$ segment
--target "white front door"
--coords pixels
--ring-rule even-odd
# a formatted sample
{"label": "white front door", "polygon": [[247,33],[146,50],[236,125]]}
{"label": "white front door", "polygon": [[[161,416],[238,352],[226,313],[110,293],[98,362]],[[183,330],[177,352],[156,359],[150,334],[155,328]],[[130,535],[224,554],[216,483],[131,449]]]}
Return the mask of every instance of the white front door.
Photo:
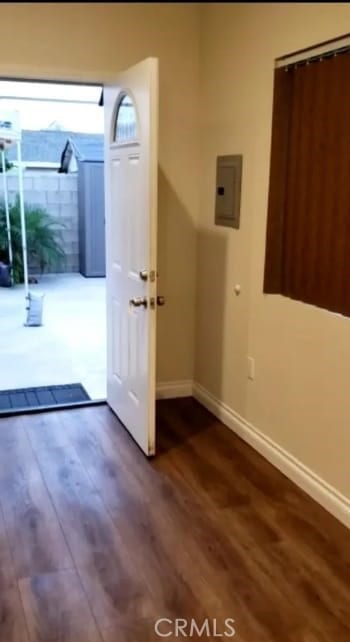
{"label": "white front door", "polygon": [[156,321],[157,219],[158,115],[158,59],[149,58],[118,75],[115,85],[104,87],[105,127],[105,182],[106,238],[107,314],[107,402],[147,456],[155,453]]}

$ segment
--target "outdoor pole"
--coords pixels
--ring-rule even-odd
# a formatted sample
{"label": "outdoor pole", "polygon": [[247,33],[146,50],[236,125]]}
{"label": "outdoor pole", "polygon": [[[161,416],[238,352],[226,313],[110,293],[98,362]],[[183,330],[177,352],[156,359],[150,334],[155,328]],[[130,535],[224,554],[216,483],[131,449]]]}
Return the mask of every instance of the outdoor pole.
{"label": "outdoor pole", "polygon": [[5,157],[4,150],[1,150],[2,170],[3,176],[4,198],[6,218],[6,224],[8,243],[8,252],[10,268],[10,273],[11,283],[13,283],[13,275],[12,271],[13,265],[13,255],[12,246],[11,231],[9,210],[8,195],[8,190],[6,168]]}
{"label": "outdoor pole", "polygon": [[21,145],[20,141],[17,141],[18,174],[19,188],[20,212],[21,222],[22,244],[23,265],[24,275],[25,295],[27,307],[28,310],[29,304],[29,297],[28,276],[27,253],[26,225],[25,216],[24,203],[24,199],[23,190],[24,192],[23,181],[22,159],[21,152]]}

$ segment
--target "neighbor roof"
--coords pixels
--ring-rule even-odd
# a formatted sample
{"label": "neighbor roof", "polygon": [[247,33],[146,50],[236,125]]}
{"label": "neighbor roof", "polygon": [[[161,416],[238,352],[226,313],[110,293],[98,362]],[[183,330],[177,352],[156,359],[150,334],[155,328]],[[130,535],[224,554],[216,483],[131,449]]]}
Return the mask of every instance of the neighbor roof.
{"label": "neighbor roof", "polygon": [[65,173],[69,171],[69,164],[73,154],[77,160],[83,162],[104,162],[104,135],[95,135],[95,138],[88,137],[84,138],[78,138],[76,134],[73,134],[66,142],[65,146],[61,155],[61,160],[59,172]]}
{"label": "neighbor roof", "polygon": [[[99,159],[103,160],[103,134],[80,133],[61,130],[47,130],[22,130],[22,143],[21,147],[22,155],[23,162],[57,163],[58,167],[61,161],[62,151],[66,145],[68,139],[74,140],[74,146],[84,155],[98,155]],[[17,153],[15,147],[8,150],[8,158],[11,162],[17,159]]]}

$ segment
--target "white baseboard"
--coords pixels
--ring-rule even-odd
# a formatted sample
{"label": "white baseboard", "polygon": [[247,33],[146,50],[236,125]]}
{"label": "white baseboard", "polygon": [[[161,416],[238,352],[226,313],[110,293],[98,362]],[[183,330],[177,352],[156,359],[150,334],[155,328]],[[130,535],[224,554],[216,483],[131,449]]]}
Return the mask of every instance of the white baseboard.
{"label": "white baseboard", "polygon": [[292,455],[213,395],[198,383],[193,383],[193,396],[219,419],[290,479],[294,482],[329,512],[350,529],[350,499],[343,495]]}
{"label": "white baseboard", "polygon": [[164,399],[184,397],[192,396],[193,382],[190,380],[181,380],[183,381],[163,382],[157,383],[156,388],[156,395],[157,399]]}

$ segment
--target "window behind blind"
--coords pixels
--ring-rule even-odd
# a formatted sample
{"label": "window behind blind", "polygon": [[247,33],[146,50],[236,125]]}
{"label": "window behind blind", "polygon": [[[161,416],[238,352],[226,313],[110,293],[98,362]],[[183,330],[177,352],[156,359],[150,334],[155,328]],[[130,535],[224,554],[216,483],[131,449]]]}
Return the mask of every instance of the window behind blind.
{"label": "window behind blind", "polygon": [[275,69],[270,179],[265,265],[264,292],[281,294],[311,304],[350,316],[350,52],[345,52],[315,61]]}

